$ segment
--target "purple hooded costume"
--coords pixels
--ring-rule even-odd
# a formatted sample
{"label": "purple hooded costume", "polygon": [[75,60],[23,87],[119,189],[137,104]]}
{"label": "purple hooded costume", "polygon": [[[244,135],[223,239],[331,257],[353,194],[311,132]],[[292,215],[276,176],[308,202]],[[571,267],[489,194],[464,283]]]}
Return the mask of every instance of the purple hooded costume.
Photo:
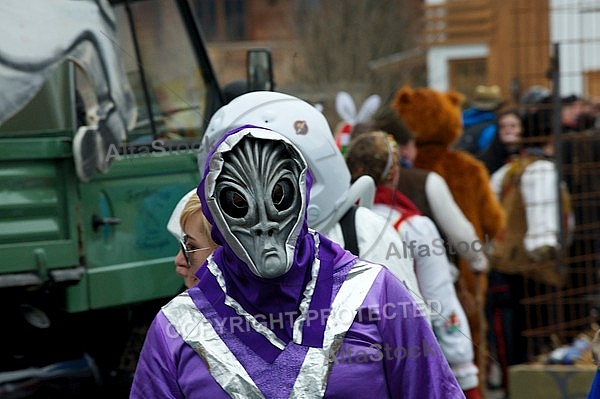
{"label": "purple hooded costume", "polygon": [[[245,125],[230,132],[221,139],[208,157],[205,176],[198,189],[204,215],[213,226],[212,237],[221,246],[198,271],[199,285],[177,296],[158,313],[149,330],[139,359],[130,398],[436,398],[460,398],[464,396],[449,367],[426,320],[402,283],[384,267],[360,260],[331,241],[307,227],[306,210],[311,183],[311,177],[303,157],[286,138],[270,130]],[[288,265],[283,274],[269,278],[259,277],[251,251],[220,211],[219,179],[226,173],[227,153],[250,141],[261,145],[273,144],[286,150],[284,160],[269,172],[241,164],[235,175],[241,180],[260,180],[269,191],[286,166],[298,171],[294,186],[295,202],[298,213],[279,247]],[[258,197],[257,209],[263,205]]]}

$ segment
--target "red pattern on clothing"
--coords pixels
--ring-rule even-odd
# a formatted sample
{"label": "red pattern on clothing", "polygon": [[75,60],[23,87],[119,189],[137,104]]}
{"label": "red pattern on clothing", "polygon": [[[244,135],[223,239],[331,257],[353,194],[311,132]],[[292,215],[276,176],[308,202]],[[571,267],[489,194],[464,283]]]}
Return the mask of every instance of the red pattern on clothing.
{"label": "red pattern on clothing", "polygon": [[415,215],[421,215],[421,212],[413,202],[400,191],[383,185],[378,185],[375,192],[374,203],[379,204],[384,204],[390,206],[401,214],[400,218],[394,223],[394,228],[398,228],[403,221]]}

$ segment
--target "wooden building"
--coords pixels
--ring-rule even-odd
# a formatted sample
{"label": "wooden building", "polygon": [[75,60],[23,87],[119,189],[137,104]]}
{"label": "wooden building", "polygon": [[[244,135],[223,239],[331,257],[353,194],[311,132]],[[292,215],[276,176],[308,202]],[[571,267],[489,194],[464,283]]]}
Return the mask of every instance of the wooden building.
{"label": "wooden building", "polygon": [[245,78],[246,68],[246,53],[249,48],[269,48],[272,53],[276,83],[279,87],[294,84],[293,63],[298,60],[294,53],[299,47],[296,43],[294,14],[295,0],[256,0],[252,1],[236,0],[203,0],[195,2],[196,14],[200,20],[206,42],[216,71],[222,84]]}
{"label": "wooden building", "polygon": [[561,95],[574,94],[588,96],[600,96],[600,28],[600,7],[590,7],[591,2],[576,0],[427,0],[423,5],[422,43],[427,53],[428,85],[439,90],[455,89],[469,96],[477,84],[499,84],[505,98],[515,100],[528,87],[538,84],[551,89],[551,83],[548,77],[555,42],[559,45],[561,86]]}
{"label": "wooden building", "polygon": [[[413,49],[371,60],[369,64],[375,80],[386,82],[399,74],[405,76],[409,70],[414,76],[425,70],[426,79],[405,79],[416,84],[426,85],[439,90],[455,89],[469,97],[477,84],[498,84],[507,100],[516,100],[524,90],[533,85],[540,85],[551,89],[551,83],[548,78],[554,42],[560,44],[561,95],[600,96],[600,6],[589,0],[409,0],[405,7],[420,10],[421,18],[418,45]],[[277,88],[281,90],[299,89],[302,83],[295,73],[302,65],[302,51],[296,33],[303,23],[297,11],[300,5],[315,3],[293,0],[203,0],[194,2],[221,84],[245,77],[246,49],[253,47],[266,47],[272,50]]]}

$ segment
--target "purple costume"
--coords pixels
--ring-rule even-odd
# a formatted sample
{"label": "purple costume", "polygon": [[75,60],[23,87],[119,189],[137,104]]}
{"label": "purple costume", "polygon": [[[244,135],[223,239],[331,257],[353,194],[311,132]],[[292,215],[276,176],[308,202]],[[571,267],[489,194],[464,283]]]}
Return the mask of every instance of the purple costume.
{"label": "purple costume", "polygon": [[[464,398],[463,394],[451,371],[431,329],[403,284],[384,267],[360,260],[320,234],[308,229],[305,217],[311,178],[301,155],[287,139],[269,130],[246,126],[228,133],[210,154],[207,169],[198,191],[205,214],[213,226],[212,237],[221,246],[198,271],[199,284],[173,299],[157,315],[148,332],[137,367],[130,398]],[[288,208],[298,210],[281,244],[280,254],[290,262],[282,274],[267,278],[257,276],[265,270],[235,227],[221,207],[227,196],[228,190],[218,188],[231,183],[225,164],[236,164],[237,158],[226,154],[237,147],[252,148],[255,154],[273,158],[257,167],[248,166],[233,174],[242,182],[264,177],[265,192],[280,193],[271,189],[273,182],[285,180],[284,171],[292,170],[298,177],[294,182],[295,197],[291,203],[277,198],[276,204],[283,215]],[[277,238],[277,232],[257,235],[262,241]],[[246,191],[258,196],[256,187],[249,184]],[[266,141],[274,145],[261,153]],[[271,156],[283,147],[283,156]],[[269,197],[264,208],[269,210]],[[288,225],[285,219],[278,226]],[[262,199],[255,207],[262,207]]]}

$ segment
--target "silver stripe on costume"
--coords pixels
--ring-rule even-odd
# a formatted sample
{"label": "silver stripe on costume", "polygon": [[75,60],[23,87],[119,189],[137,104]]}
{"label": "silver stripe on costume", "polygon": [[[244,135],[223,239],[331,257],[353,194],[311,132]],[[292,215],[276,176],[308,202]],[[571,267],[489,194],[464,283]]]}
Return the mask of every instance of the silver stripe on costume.
{"label": "silver stripe on costume", "polygon": [[243,317],[250,326],[258,333],[262,335],[274,346],[280,350],[285,348],[286,344],[273,333],[270,329],[263,325],[252,315],[243,308],[241,304],[227,294],[225,280],[220,270],[214,261],[212,254],[207,260],[207,265],[210,271],[216,279],[225,296],[224,303],[235,311],[239,316]]}
{"label": "silver stripe on costume", "polygon": [[303,363],[299,374],[294,385],[290,398],[297,399],[309,397],[320,398],[324,395],[330,370],[335,360],[334,359],[346,333],[352,324],[359,308],[363,302],[380,270],[381,266],[361,261],[358,261],[350,271],[334,300],[331,313],[327,322],[322,349],[311,347],[308,351]]}
{"label": "silver stripe on costume", "polygon": [[313,230],[310,231],[314,238],[315,256],[311,273],[311,278],[304,291],[302,300],[299,306],[300,315],[298,317],[295,321],[293,327],[293,342],[297,344],[302,344],[302,330],[312,298],[320,269],[320,260],[317,255],[318,255],[320,241],[319,240],[319,235]]}
{"label": "silver stripe on costume", "polygon": [[[256,318],[245,310],[241,304],[227,294],[224,278],[220,270],[214,261],[212,255],[207,259],[207,265],[211,273],[216,279],[225,296],[225,304],[233,309],[237,314],[245,319],[248,324],[257,332],[264,336],[272,345],[281,350],[285,349],[285,343],[281,340],[268,328],[256,320]],[[302,342],[302,328],[307,316],[307,315],[317,281],[320,268],[320,259],[316,255],[312,265],[311,278],[304,291],[302,300],[299,306],[300,314],[293,324],[293,342],[299,344]],[[318,254],[319,244],[319,235],[313,230],[311,230],[314,240],[315,250],[315,254]]]}
{"label": "silver stripe on costume", "polygon": [[[297,399],[306,398],[322,398],[326,390],[329,373],[335,361],[334,357],[342,343],[345,335],[352,324],[359,308],[366,297],[382,267],[368,262],[357,261],[348,274],[333,302],[331,312],[327,321],[322,348],[309,348],[289,398]],[[264,398],[259,389],[238,360],[231,352],[205,317],[196,307],[188,293],[184,292],[167,304],[162,310],[166,317],[188,345],[203,358],[211,374],[223,389],[233,398]],[[194,326],[193,331],[187,331],[186,326]]]}
{"label": "silver stripe on costume", "polygon": [[[162,308],[163,314],[187,344],[203,358],[211,374],[219,384],[232,398],[241,399],[264,399],[264,396],[244,368],[215,331],[211,324],[197,308],[186,291],[176,297]],[[187,326],[195,326],[189,332]]]}

